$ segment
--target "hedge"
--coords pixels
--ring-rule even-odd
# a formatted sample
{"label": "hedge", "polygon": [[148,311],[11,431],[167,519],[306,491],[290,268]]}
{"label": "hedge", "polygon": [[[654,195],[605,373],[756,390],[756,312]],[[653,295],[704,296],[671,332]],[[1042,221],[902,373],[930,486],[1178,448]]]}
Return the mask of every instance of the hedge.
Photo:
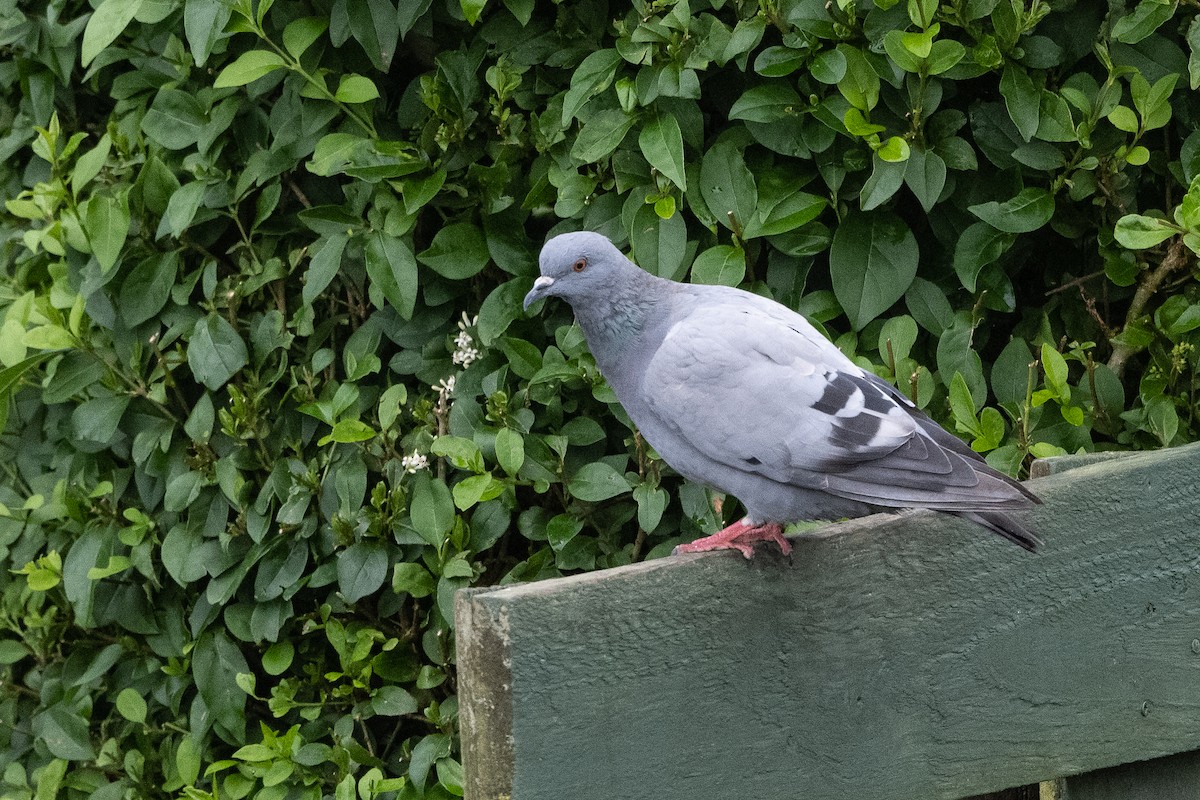
{"label": "hedge", "polygon": [[679,480],[630,427],[562,303],[532,318],[520,309],[546,235],[584,227],[605,232],[649,270],[682,280],[742,285],[800,309],[856,360],[894,382],[1000,468],[1022,475],[1031,458],[1066,452],[1158,447],[1195,439],[1200,296],[1193,255],[1200,247],[1200,33],[1194,4],[999,0],[632,0],[290,0],[60,0],[19,3],[0,3],[0,469],[0,588],[0,792],[9,797],[442,798],[460,795],[452,601],[459,587],[548,577],[651,559],[737,515],[737,505]]}

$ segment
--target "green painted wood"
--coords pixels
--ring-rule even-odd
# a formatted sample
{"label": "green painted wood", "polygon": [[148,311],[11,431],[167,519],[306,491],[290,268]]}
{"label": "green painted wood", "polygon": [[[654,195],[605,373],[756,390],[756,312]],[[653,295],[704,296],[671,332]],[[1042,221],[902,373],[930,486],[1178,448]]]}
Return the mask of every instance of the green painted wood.
{"label": "green painted wood", "polygon": [[1200,750],[1101,770],[1070,778],[1066,782],[1066,793],[1063,800],[1196,800],[1200,795]]}
{"label": "green painted wood", "polygon": [[1091,453],[1073,454],[1042,459],[1034,461],[1030,470],[1032,478],[1038,478],[1060,473],[1083,466],[1088,466],[1130,456],[1135,454],[1128,451],[1103,451]]}
{"label": "green painted wood", "polygon": [[615,798],[726,800],[733,797],[878,800],[961,797],[1200,748],[1200,447],[1190,446],[1087,465],[1031,483],[1046,503],[1033,513],[1048,544],[1033,556],[954,517],[925,512],[882,515],[829,526],[797,540],[791,562],[767,549],[748,562],[734,552],[687,555],[541,583],[479,591],[459,596],[459,669],[468,800],[608,800]]}

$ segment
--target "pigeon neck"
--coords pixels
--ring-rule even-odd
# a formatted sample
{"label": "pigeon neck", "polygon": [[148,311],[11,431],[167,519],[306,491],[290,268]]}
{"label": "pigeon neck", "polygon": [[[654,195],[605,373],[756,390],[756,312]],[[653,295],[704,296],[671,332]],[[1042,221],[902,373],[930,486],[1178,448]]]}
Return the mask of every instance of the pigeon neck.
{"label": "pigeon neck", "polygon": [[[660,284],[667,283],[659,278],[639,271],[636,278],[617,289],[576,310],[576,317],[598,362],[608,360],[610,368],[618,366],[629,348],[636,343],[646,328],[649,321],[657,316],[655,311],[665,295]],[[601,370],[605,372],[606,364],[600,363]]]}

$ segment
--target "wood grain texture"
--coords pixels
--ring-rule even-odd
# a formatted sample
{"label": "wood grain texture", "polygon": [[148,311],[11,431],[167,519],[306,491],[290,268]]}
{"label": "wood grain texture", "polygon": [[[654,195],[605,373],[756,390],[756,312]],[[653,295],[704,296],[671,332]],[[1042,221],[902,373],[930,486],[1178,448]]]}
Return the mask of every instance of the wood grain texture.
{"label": "wood grain texture", "polygon": [[468,800],[579,800],[623,798],[726,800],[732,797],[878,800],[962,797],[1197,748],[1200,736],[1200,447],[1191,446],[1091,464],[1030,483],[1046,502],[1033,513],[1047,546],[1034,556],[953,516],[910,511],[844,522],[797,539],[791,562],[767,548],[748,561],[731,552],[679,556],[576,577],[464,594],[459,598],[460,684]]}
{"label": "wood grain texture", "polygon": [[1194,800],[1200,796],[1200,752],[1185,753],[1096,771],[1067,779],[1065,800]]}

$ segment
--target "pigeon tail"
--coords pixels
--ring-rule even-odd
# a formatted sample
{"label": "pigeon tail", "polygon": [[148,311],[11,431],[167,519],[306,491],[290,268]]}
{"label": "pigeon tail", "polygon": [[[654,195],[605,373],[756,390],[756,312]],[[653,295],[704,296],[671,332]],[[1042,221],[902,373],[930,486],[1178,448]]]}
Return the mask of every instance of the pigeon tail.
{"label": "pigeon tail", "polygon": [[961,512],[950,512],[977,524],[1000,535],[1031,553],[1036,551],[1044,542],[1037,534],[1009,513],[997,511],[965,511]]}

